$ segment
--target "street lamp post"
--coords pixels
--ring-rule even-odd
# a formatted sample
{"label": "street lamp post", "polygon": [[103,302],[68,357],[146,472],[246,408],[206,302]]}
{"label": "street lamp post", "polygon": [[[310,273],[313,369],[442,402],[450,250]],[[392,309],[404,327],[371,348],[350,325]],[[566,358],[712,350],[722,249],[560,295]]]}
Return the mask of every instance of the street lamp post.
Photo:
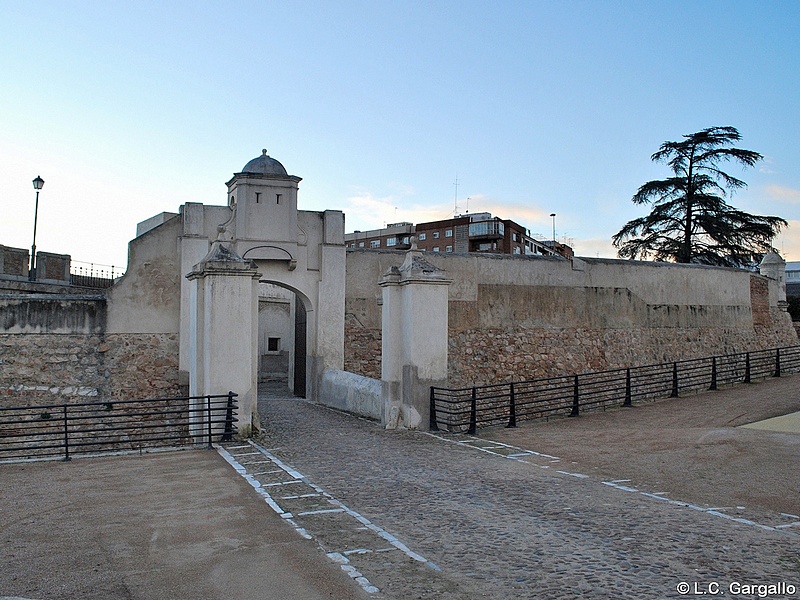
{"label": "street lamp post", "polygon": [[38,217],[38,209],[39,191],[43,188],[44,180],[38,175],[32,182],[36,191],[35,214],[34,221],[33,240],[31,252],[29,272],[29,280],[33,281],[36,280],[36,233]]}
{"label": "street lamp post", "polygon": [[556,218],[556,213],[551,213],[550,216],[552,219],[552,226],[553,234],[552,232],[553,248],[554,253],[556,249],[556,223],[555,216]]}

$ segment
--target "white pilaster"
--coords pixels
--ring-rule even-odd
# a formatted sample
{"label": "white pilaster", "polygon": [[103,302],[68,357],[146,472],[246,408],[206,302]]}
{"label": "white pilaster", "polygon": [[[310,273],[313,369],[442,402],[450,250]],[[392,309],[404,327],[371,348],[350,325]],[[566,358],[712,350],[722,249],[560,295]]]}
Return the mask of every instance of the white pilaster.
{"label": "white pilaster", "polygon": [[258,272],[253,262],[243,259],[225,247],[223,243],[215,241],[208,255],[186,276],[194,285],[191,293],[190,324],[191,361],[190,370],[190,396],[222,395],[232,391],[238,394],[238,435],[247,436],[258,426],[257,401],[257,364],[254,358],[257,354],[258,334]]}
{"label": "white pilaster", "polygon": [[405,427],[427,429],[429,425],[429,388],[433,385],[445,385],[447,378],[448,329],[448,287],[451,282],[442,271],[428,262],[413,244],[402,266],[388,270],[381,282],[383,303],[382,310],[382,373],[386,428]]}

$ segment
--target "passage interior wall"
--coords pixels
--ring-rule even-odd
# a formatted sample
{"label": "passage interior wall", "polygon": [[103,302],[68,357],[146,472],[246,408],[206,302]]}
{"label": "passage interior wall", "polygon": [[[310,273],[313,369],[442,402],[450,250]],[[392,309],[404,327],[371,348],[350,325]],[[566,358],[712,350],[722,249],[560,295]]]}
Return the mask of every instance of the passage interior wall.
{"label": "passage interior wall", "polygon": [[[777,283],[764,277],[735,269],[602,259],[566,259],[543,257],[452,255],[430,253],[425,256],[453,280],[449,290],[448,341],[450,386],[457,386],[536,378],[796,344],[798,339],[787,313],[777,308]],[[381,319],[379,278],[390,267],[402,264],[403,252],[349,250],[347,261],[345,370],[371,377],[380,377]]]}

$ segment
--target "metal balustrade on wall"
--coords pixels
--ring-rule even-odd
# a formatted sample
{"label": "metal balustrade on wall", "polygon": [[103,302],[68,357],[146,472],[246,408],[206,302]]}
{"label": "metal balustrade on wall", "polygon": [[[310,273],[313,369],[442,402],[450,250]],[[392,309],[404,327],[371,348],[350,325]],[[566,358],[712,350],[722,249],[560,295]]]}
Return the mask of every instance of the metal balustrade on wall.
{"label": "metal balustrade on wall", "polygon": [[107,400],[87,402],[0,407],[0,460],[47,458],[59,457],[69,461],[73,455],[115,451],[136,451],[163,446],[206,445],[210,447],[215,442],[231,440],[235,431],[237,408],[235,392],[223,395],[135,400]]}
{"label": "metal balustrade on wall", "polygon": [[79,261],[71,261],[70,270],[70,284],[77,286],[102,289],[110,287],[124,274],[124,269],[110,265],[105,265],[93,263],[87,263]]}
{"label": "metal balustrade on wall", "polygon": [[434,387],[430,389],[430,429],[474,434],[479,427],[501,426],[514,427],[521,421],[580,415],[586,412],[629,406],[633,403],[716,389],[723,386],[792,373],[800,372],[800,346],[787,347],[678,361],[673,362],[507,383],[453,389]]}

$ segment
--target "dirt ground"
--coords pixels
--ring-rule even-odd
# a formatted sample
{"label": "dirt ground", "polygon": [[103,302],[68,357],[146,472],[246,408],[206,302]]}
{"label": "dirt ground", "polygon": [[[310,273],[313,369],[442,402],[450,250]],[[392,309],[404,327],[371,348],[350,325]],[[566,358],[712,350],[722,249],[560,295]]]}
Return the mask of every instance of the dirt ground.
{"label": "dirt ground", "polygon": [[191,450],[136,456],[73,459],[69,462],[37,462],[0,465],[0,595],[40,600],[63,599],[211,600],[224,598],[289,600],[352,599],[367,597],[312,541],[303,539],[265,504],[246,482],[213,450]]}
{"label": "dirt ground", "polygon": [[585,473],[613,479],[629,479],[639,490],[668,492],[670,498],[716,507],[733,506],[800,515],[800,433],[780,433],[738,427],[756,421],[800,411],[800,375],[793,375],[681,398],[663,400],[637,406],[553,421],[521,424],[518,428],[479,431],[479,435],[559,457]]}

